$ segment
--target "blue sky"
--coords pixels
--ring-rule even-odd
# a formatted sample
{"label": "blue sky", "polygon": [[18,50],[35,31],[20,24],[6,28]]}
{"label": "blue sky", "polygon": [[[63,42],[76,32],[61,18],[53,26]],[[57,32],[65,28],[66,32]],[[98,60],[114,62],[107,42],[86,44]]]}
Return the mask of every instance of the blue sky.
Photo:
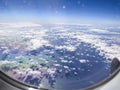
{"label": "blue sky", "polygon": [[50,22],[54,23],[58,22],[75,23],[120,23],[120,0],[0,0],[0,21],[29,21],[46,22]]}

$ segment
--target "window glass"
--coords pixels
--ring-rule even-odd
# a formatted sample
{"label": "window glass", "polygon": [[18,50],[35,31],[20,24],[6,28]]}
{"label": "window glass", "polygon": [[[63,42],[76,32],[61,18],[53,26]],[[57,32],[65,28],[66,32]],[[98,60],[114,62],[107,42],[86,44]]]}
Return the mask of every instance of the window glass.
{"label": "window glass", "polygon": [[120,0],[0,0],[0,70],[12,78],[26,84],[34,86],[41,88],[63,90],[73,90],[85,88],[100,82],[107,78],[111,73],[111,64],[114,57],[120,59]]}

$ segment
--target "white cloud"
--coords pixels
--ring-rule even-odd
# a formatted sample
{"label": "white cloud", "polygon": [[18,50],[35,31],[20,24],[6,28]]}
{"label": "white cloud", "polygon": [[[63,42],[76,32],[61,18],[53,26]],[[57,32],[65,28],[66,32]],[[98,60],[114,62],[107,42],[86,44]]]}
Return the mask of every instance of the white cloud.
{"label": "white cloud", "polygon": [[56,68],[50,68],[46,71],[50,74],[54,74],[56,72]]}
{"label": "white cloud", "polygon": [[1,25],[6,26],[7,24],[7,27],[11,28],[15,28],[28,27],[32,27],[41,26],[41,25],[36,23],[30,22],[17,22],[13,23],[0,23]]}
{"label": "white cloud", "polygon": [[69,51],[75,51],[76,49],[76,47],[71,45],[63,45],[61,46],[55,46],[56,49],[67,49]]}
{"label": "white cloud", "polygon": [[66,69],[70,68],[67,66],[66,66],[62,66]]}
{"label": "white cloud", "polygon": [[44,45],[48,44],[48,41],[41,39],[43,40],[36,39],[32,39],[30,40],[30,44],[29,48],[32,49],[36,49]]}
{"label": "white cloud", "polygon": [[90,61],[83,59],[82,59],[78,61],[81,63],[85,63]]}
{"label": "white cloud", "polygon": [[90,29],[89,31],[100,33],[109,33],[109,31],[101,29]]}

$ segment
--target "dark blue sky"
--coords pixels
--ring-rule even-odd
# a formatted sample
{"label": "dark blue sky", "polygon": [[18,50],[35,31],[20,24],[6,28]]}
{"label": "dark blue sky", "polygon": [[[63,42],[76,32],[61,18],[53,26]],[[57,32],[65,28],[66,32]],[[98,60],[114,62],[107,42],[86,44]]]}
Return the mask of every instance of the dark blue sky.
{"label": "dark blue sky", "polygon": [[75,23],[120,23],[120,0],[0,0],[0,21],[29,21],[46,22],[50,22],[54,23],[58,22]]}

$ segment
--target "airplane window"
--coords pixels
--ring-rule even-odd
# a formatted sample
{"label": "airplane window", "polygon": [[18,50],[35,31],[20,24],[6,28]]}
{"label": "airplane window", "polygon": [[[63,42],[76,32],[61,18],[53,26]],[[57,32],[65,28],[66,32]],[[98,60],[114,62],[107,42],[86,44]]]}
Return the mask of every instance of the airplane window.
{"label": "airplane window", "polygon": [[118,0],[0,0],[0,70],[7,75],[16,80],[23,83],[28,85],[33,86],[40,88],[60,90],[71,90],[82,89],[96,84],[102,81],[108,77],[117,69],[119,65],[120,53],[120,1]]}

